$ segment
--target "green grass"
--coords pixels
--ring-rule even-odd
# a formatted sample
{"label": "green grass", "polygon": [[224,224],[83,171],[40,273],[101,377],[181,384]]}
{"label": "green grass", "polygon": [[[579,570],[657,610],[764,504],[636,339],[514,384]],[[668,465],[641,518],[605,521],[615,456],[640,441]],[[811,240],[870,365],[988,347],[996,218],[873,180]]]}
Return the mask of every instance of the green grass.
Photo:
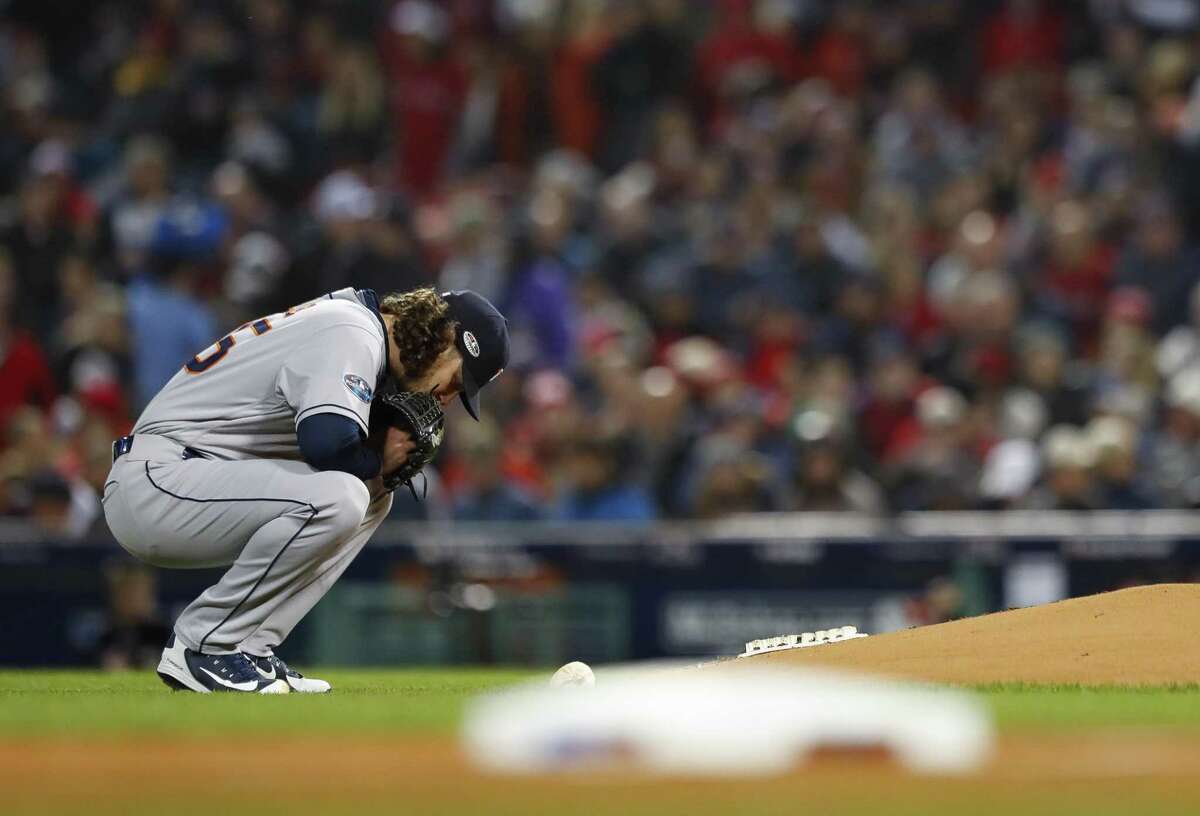
{"label": "green grass", "polygon": [[[143,735],[212,735],[226,733],[229,728],[268,728],[279,735],[346,734],[448,733],[456,727],[465,704],[475,694],[531,678],[547,676],[547,671],[488,669],[409,669],[375,670],[331,669],[314,673],[335,683],[335,693],[327,695],[291,695],[275,698],[171,693],[150,672],[106,673],[79,671],[0,671],[0,736]],[[1001,729],[1013,731],[1079,729],[1101,727],[1178,728],[1200,730],[1200,685],[1147,689],[1002,685],[978,688],[979,697],[991,708]]]}
{"label": "green grass", "polygon": [[1064,686],[1037,686],[1017,684],[1003,684],[976,688],[978,695],[992,710],[999,728],[1010,731],[1053,730],[1057,731],[1103,727],[1163,728],[1200,730],[1200,684],[1143,688]]}
{"label": "green grass", "polygon": [[0,671],[0,736],[9,735],[217,735],[235,728],[268,728],[272,733],[294,735],[339,733],[380,735],[450,731],[457,724],[466,701],[480,692],[521,681],[531,676],[528,670],[498,669],[437,669],[361,670],[332,669],[312,673],[334,683],[335,693],[325,695],[249,696],[230,694],[199,695],[168,690],[152,671],[108,673],[81,671]]}

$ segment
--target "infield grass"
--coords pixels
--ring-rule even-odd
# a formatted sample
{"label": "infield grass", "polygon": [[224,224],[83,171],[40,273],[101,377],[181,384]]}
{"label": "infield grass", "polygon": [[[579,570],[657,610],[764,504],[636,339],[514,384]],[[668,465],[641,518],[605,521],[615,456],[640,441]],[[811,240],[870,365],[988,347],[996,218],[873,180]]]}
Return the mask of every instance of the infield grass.
{"label": "infield grass", "polygon": [[[311,672],[334,683],[335,692],[327,695],[291,695],[264,698],[235,695],[199,695],[169,692],[151,671],[108,673],[85,671],[0,671],[0,736],[219,735],[231,729],[264,729],[279,735],[361,734],[372,736],[454,732],[466,701],[479,693],[550,674],[544,670],[480,668],[363,670],[334,668]],[[1200,685],[1155,688],[995,685],[975,689],[992,710],[1001,731],[1062,730],[1126,727],[1200,730]]]}
{"label": "infield grass", "polygon": [[324,695],[246,696],[233,694],[200,695],[168,690],[152,671],[114,673],[39,671],[0,672],[0,735],[26,736],[175,735],[213,736],[228,733],[229,729],[258,730],[282,736],[333,734],[387,735],[450,732],[457,724],[466,701],[478,693],[535,676],[528,671],[505,669],[333,670],[310,672],[334,684],[336,692]]}

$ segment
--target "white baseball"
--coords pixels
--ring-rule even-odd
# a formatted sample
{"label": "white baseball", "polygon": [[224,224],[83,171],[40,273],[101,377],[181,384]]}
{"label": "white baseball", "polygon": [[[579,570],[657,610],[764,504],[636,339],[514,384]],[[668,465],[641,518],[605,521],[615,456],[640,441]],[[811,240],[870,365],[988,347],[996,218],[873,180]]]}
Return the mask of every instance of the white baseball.
{"label": "white baseball", "polygon": [[590,687],[595,685],[595,676],[591,668],[585,663],[578,661],[574,661],[564,665],[555,672],[550,681],[551,687]]}

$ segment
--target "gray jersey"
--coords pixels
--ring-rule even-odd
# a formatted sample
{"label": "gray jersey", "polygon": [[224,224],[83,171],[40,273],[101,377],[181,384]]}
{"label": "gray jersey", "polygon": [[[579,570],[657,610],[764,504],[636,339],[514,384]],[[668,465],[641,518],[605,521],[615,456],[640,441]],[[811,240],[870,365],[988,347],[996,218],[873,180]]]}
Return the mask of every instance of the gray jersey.
{"label": "gray jersey", "polygon": [[382,321],[351,287],[242,326],[190,359],[150,402],[134,426],[134,433],[158,434],[223,459],[277,458],[300,459],[296,428],[304,417],[318,413],[335,413],[355,420],[367,432],[372,395],[386,371],[386,341]]}

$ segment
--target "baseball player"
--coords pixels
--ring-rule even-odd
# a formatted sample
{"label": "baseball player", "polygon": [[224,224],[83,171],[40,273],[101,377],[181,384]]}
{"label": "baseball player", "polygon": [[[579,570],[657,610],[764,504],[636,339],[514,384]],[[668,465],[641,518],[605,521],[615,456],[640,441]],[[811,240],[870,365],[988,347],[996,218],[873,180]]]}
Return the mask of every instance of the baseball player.
{"label": "baseball player", "polygon": [[257,693],[326,692],[331,685],[292,670],[274,651],[339,577],[386,516],[391,505],[388,476],[403,467],[416,446],[410,434],[393,426],[371,433],[372,403],[384,386],[432,395],[444,408],[456,395],[477,420],[479,391],[508,365],[507,321],[486,299],[471,291],[437,292],[427,288],[377,299],[373,291],[348,288],[242,326],[188,361],[145,408],[130,435],[114,442],[114,461],[102,498],[107,523],[123,548],[149,564],[171,568],[229,566],[223,577],[183,610],[156,670],[168,686],[200,692],[229,691]]}

